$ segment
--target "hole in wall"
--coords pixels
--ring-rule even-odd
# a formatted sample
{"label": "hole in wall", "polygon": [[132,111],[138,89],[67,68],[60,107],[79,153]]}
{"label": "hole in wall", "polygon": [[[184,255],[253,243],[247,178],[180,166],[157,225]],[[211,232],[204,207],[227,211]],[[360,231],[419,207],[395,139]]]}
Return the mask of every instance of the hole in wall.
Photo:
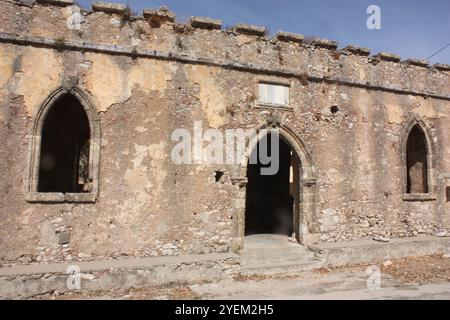
{"label": "hole in wall", "polygon": [[450,186],[447,186],[446,189],[446,201],[449,202],[450,202]]}
{"label": "hole in wall", "polygon": [[333,114],[335,114],[340,111],[339,107],[337,106],[331,106],[330,108],[330,112]]}
{"label": "hole in wall", "polygon": [[215,172],[215,182],[220,182],[221,179],[224,173],[225,172],[223,172],[219,170],[218,170],[216,171]]}

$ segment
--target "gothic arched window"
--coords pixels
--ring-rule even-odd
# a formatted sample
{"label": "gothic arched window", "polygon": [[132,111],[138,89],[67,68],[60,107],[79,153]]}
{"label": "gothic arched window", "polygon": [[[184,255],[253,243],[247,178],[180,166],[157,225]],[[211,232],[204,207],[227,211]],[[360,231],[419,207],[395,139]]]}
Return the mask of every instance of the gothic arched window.
{"label": "gothic arched window", "polygon": [[48,98],[39,111],[35,118],[32,135],[30,137],[29,171],[27,183],[27,200],[32,202],[36,201],[53,202],[91,202],[95,201],[98,189],[99,146],[100,138],[100,132],[98,116],[79,89],[66,90],[61,88]]}

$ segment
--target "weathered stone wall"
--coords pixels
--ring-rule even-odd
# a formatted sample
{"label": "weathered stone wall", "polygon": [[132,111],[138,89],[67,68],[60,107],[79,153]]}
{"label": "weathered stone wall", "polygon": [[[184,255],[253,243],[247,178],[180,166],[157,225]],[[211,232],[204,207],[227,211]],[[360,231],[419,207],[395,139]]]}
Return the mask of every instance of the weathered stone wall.
{"label": "weathered stone wall", "polygon": [[[164,10],[144,12],[144,17],[130,17],[125,7],[97,6],[93,12],[86,12],[67,1],[40,2],[1,0],[0,6],[0,136],[2,143],[0,158],[0,259],[3,264],[100,259],[110,257],[171,255],[231,251],[240,235],[237,196],[242,190],[236,166],[176,165],[170,160],[172,130],[183,127],[192,130],[194,121],[203,121],[204,128],[251,128],[265,124],[268,117],[280,119],[282,125],[303,142],[316,169],[315,197],[304,223],[310,241],[339,241],[375,235],[398,237],[432,233],[450,227],[450,204],[445,197],[445,188],[450,185],[450,122],[448,118],[450,73],[448,65],[429,66],[420,61],[402,61],[396,56],[385,54],[370,56],[368,51],[352,47],[337,51],[334,41],[318,40],[306,44],[296,35],[280,34],[277,40],[265,37],[264,30],[243,26],[228,30],[217,29],[221,22],[197,19],[185,25],[174,22],[172,14]],[[95,203],[30,203],[25,200],[24,184],[27,178],[28,137],[36,114],[47,97],[58,88],[74,86],[86,93],[100,117],[101,131],[99,195]],[[403,196],[404,173],[403,148],[406,130],[414,118],[423,121],[432,140],[434,197],[425,201],[404,201]],[[290,109],[255,108],[255,84],[261,80],[290,83]],[[73,12],[82,12],[80,26],[72,23]],[[219,182],[215,181],[215,170],[223,170],[225,174]],[[69,234],[69,244],[59,244],[58,237]],[[338,106],[338,112],[331,112],[331,106]]]}

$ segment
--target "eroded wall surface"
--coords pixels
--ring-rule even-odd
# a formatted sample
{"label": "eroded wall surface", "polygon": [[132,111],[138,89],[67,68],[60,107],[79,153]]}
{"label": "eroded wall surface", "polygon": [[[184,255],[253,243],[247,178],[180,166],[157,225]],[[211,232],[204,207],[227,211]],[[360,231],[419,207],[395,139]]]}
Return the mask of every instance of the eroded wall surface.
{"label": "eroded wall surface", "polygon": [[[353,49],[338,51],[331,41],[319,41],[307,44],[292,40],[271,39],[252,31],[208,29],[175,23],[164,14],[130,18],[122,11],[99,10],[86,12],[76,6],[3,0],[0,4],[0,136],[2,143],[0,157],[0,261],[3,265],[55,261],[186,254],[231,251],[239,237],[237,194],[245,187],[237,183],[239,172],[235,165],[175,165],[170,158],[172,148],[171,133],[177,128],[193,129],[194,121],[202,121],[204,128],[252,128],[266,124],[268,118],[276,119],[302,141],[315,167],[316,176],[314,204],[303,226],[311,241],[342,241],[378,235],[396,237],[430,234],[450,227],[450,204],[446,198],[446,187],[450,185],[450,90],[450,73],[446,66],[429,66],[414,62],[400,62],[388,55],[375,56]],[[101,118],[101,135],[99,193],[95,203],[29,203],[24,199],[29,136],[35,116],[45,99],[57,88],[75,86],[86,93]],[[432,139],[434,199],[425,201],[405,201],[403,147],[406,127],[415,119],[423,121]],[[290,109],[256,108],[256,85],[260,81],[290,83]],[[75,26],[71,23],[74,12],[81,12],[81,23]],[[62,245],[58,239],[62,233],[70,236],[70,243]],[[224,171],[224,176],[216,183],[216,170]],[[338,112],[331,112],[332,106],[338,106]]]}

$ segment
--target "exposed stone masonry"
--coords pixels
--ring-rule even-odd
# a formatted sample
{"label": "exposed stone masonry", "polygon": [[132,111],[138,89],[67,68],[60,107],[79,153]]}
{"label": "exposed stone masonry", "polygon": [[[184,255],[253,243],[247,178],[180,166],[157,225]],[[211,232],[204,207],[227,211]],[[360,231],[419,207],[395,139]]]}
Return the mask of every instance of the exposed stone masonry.
{"label": "exposed stone masonry", "polygon": [[[238,251],[242,246],[246,182],[246,165],[201,165],[177,166],[170,161],[172,130],[182,127],[192,130],[194,121],[203,121],[204,128],[248,128],[276,126],[301,160],[298,230],[298,239],[304,244],[378,237],[409,237],[421,234],[432,234],[450,228],[450,206],[447,197],[450,180],[449,65],[430,65],[422,59],[402,59],[396,55],[382,52],[371,56],[369,49],[351,45],[338,50],[338,42],[317,38],[307,42],[302,35],[280,31],[272,38],[264,27],[241,24],[223,30],[221,20],[194,16],[185,25],[177,22],[175,14],[166,8],[144,10],[142,15],[134,16],[124,4],[93,3],[93,11],[85,11],[70,0],[0,1],[0,125],[0,137],[4,143],[0,155],[0,262],[3,266],[49,262],[67,262],[114,258],[170,256]],[[98,159],[91,165],[99,170],[97,192],[83,198],[67,194],[64,198],[27,198],[26,183],[32,180],[29,159],[36,141],[40,111],[52,106],[50,98],[68,93],[78,92],[84,108],[94,111],[98,118],[89,121],[99,123]],[[429,146],[429,195],[405,195],[406,143],[411,126],[418,122],[426,132]],[[278,83],[289,86],[289,106],[280,109],[257,106],[258,82]],[[216,170],[224,173],[219,181],[215,179]]]}

